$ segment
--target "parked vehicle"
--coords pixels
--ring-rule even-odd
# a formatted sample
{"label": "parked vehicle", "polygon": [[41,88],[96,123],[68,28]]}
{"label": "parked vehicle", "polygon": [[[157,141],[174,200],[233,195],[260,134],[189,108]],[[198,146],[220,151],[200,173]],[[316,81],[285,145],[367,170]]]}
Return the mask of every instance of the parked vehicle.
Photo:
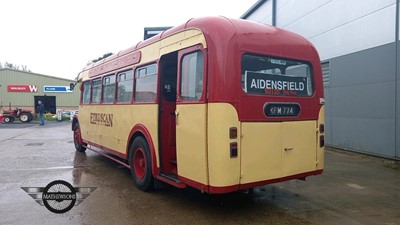
{"label": "parked vehicle", "polygon": [[75,115],[79,114],[79,110],[67,110],[69,111],[65,111],[61,114],[63,114],[63,116],[68,117],[73,117],[73,115]]}
{"label": "parked vehicle", "polygon": [[320,59],[314,46],[304,38],[285,30],[243,20],[220,17],[196,18],[96,63],[88,65],[78,76],[81,90],[79,115],[73,118],[72,126],[75,148],[79,153],[89,149],[117,162],[130,169],[138,189],[146,191],[154,188],[154,181],[158,180],[180,188],[190,186],[212,195],[251,189],[258,186],[295,179],[305,180],[308,176],[322,174],[324,167],[324,147],[325,143],[323,83]]}
{"label": "parked vehicle", "polygon": [[16,120],[14,119],[19,119],[20,121],[24,123],[27,122],[31,122],[34,118],[34,114],[29,110],[27,110],[19,108],[17,108],[13,109],[5,110],[3,113],[3,117],[4,117],[3,121],[6,123],[14,122]]}
{"label": "parked vehicle", "polygon": [[[65,117],[70,118],[74,116],[72,115],[77,115],[79,112],[79,110],[67,110],[62,112],[62,117]],[[53,115],[52,118],[57,118],[57,115]]]}

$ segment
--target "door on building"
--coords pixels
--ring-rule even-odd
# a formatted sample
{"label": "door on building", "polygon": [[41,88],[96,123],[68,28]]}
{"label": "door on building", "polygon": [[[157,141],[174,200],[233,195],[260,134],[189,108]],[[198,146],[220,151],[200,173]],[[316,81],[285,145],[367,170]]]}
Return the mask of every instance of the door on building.
{"label": "door on building", "polygon": [[56,112],[56,96],[34,96],[34,100],[35,112],[38,113],[38,101],[42,101],[45,107],[45,113],[50,113],[55,114]]}

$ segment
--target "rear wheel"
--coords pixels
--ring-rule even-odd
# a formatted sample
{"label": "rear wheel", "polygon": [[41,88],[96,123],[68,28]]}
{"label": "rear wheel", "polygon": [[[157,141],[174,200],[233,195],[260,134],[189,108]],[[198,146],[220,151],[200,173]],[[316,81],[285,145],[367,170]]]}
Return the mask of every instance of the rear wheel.
{"label": "rear wheel", "polygon": [[86,148],[84,143],[83,142],[81,136],[81,132],[78,124],[75,125],[74,134],[74,143],[76,150],[76,151],[81,152],[85,152]]}
{"label": "rear wheel", "polygon": [[31,113],[28,114],[29,116],[28,122],[31,122],[34,118],[33,114]]}
{"label": "rear wheel", "polygon": [[29,121],[30,116],[29,115],[28,113],[21,113],[19,117],[19,120],[24,123]]}
{"label": "rear wheel", "polygon": [[8,123],[12,122],[11,117],[4,117],[3,121],[6,123]]}
{"label": "rear wheel", "polygon": [[150,151],[146,140],[142,137],[137,137],[133,142],[130,148],[129,162],[133,179],[136,185],[140,190],[144,191],[148,191],[154,189],[154,180],[151,168],[152,168]]}

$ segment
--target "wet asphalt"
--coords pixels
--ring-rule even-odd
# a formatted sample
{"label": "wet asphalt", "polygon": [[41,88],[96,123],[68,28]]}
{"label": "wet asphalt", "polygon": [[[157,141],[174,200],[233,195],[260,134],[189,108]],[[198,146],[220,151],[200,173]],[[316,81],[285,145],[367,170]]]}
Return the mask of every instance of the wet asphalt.
{"label": "wet asphalt", "polygon": [[[325,171],[322,175],[308,178],[307,181],[295,180],[256,188],[253,194],[245,193],[235,193],[223,195],[207,195],[193,189],[177,189],[169,186],[147,193],[141,192],[134,185],[128,169],[89,150],[84,153],[75,152],[69,122],[49,122],[44,126],[33,124],[0,124],[0,224],[214,224],[371,224],[400,225],[400,174],[399,163],[390,160],[335,150],[326,151]],[[64,180],[76,187],[98,187],[95,191],[80,204],[64,214],[54,214],[34,201],[21,187],[43,187],[55,180]]]}

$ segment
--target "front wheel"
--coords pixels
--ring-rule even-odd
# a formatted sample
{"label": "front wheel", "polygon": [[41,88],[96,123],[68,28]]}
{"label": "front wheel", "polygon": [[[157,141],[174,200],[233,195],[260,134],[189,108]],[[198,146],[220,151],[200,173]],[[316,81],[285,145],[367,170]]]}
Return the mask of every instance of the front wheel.
{"label": "front wheel", "polygon": [[4,117],[3,121],[6,123],[8,123],[12,122],[12,121],[11,117]]}
{"label": "front wheel", "polygon": [[142,137],[137,137],[135,139],[130,147],[129,162],[132,175],[134,181],[136,185],[140,190],[144,191],[148,191],[153,189],[154,185],[154,179],[152,173],[152,168],[151,157],[148,145],[146,140]]}
{"label": "front wheel", "polygon": [[85,145],[82,140],[81,136],[81,132],[78,123],[75,127],[74,132],[74,137],[73,135],[74,140],[74,144],[76,149],[76,151],[81,152],[85,152],[86,148]]}

